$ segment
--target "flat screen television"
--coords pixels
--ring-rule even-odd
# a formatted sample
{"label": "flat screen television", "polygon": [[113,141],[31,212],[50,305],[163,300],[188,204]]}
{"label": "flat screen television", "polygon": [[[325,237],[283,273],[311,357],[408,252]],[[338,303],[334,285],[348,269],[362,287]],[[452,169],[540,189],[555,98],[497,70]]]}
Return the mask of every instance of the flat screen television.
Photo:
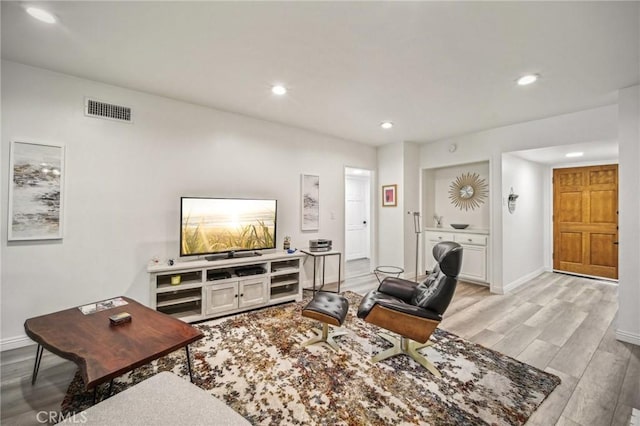
{"label": "flat screen television", "polygon": [[275,248],[276,234],[277,200],[187,197],[181,197],[180,256],[189,256],[227,254],[227,257],[233,257],[236,252],[249,252]]}

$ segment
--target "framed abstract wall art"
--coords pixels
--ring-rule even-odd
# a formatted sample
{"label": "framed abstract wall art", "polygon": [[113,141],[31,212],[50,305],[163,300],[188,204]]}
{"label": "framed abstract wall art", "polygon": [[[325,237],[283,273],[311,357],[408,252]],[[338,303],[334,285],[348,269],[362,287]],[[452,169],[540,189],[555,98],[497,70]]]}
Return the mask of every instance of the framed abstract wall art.
{"label": "framed abstract wall art", "polygon": [[8,241],[61,239],[63,235],[63,194],[65,173],[64,166],[64,147],[59,145],[13,141],[11,145],[8,214]]}
{"label": "framed abstract wall art", "polygon": [[315,231],[319,230],[319,175],[302,174],[301,185],[301,210],[302,214],[301,221],[301,231]]}

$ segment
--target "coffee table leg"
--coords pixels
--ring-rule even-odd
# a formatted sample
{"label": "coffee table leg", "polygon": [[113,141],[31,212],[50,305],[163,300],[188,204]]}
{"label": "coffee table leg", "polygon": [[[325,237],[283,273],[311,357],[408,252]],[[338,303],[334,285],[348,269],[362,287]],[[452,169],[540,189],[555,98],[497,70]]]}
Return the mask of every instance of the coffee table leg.
{"label": "coffee table leg", "polygon": [[112,379],[111,378],[110,382],[107,395],[107,398],[111,396],[113,387],[113,384],[114,380]]}
{"label": "coffee table leg", "polygon": [[34,368],[32,376],[32,385],[34,385],[35,384],[40,365],[41,360],[43,352],[43,348],[42,345],[38,344],[37,348],[36,357],[34,365]]}
{"label": "coffee table leg", "polygon": [[189,345],[186,345],[185,347],[187,360],[188,370],[190,378],[191,383],[193,383],[192,369],[191,364],[190,358]]}

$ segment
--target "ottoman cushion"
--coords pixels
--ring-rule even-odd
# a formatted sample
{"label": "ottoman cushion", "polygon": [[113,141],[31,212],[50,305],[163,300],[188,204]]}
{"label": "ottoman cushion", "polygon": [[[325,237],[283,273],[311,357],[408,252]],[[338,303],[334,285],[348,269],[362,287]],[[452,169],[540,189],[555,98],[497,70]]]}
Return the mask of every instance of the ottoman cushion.
{"label": "ottoman cushion", "polygon": [[341,326],[345,318],[348,311],[348,302],[346,298],[338,294],[323,292],[317,292],[311,301],[303,308],[302,313],[303,316],[315,319],[322,322],[336,326]]}

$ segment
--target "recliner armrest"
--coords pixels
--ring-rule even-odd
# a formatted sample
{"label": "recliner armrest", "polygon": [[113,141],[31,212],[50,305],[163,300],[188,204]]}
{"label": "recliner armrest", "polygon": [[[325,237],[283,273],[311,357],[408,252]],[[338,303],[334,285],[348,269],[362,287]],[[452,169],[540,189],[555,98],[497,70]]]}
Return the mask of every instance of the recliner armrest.
{"label": "recliner armrest", "polygon": [[400,299],[409,304],[414,293],[415,288],[418,284],[414,282],[399,278],[393,277],[386,277],[378,287],[378,291],[392,296]]}
{"label": "recliner armrest", "polygon": [[380,300],[375,303],[387,308],[410,315],[416,316],[433,320],[438,321],[442,321],[442,316],[436,312],[416,306],[399,302],[395,302],[386,300]]}

